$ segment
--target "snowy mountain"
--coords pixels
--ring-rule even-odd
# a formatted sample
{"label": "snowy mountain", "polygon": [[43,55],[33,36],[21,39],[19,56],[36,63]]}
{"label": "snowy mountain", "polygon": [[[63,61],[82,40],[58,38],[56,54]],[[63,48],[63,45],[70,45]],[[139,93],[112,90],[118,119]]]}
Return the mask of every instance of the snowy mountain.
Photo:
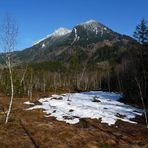
{"label": "snowy mountain", "polygon": [[58,37],[59,36],[63,36],[67,34],[71,33],[71,30],[64,28],[60,27],[62,28],[60,28],[56,30],[54,30],[56,31],[51,34],[48,36]]}
{"label": "snowy mountain", "polygon": [[[92,51],[92,48],[94,53],[97,52],[98,48],[102,48],[106,46],[110,47],[116,44],[120,45],[119,49],[120,48],[128,46],[128,43],[132,41],[133,39],[129,37],[115,32],[106,26],[94,20],[90,20],[76,25],[72,29],[60,28],[56,30],[52,33],[48,35],[44,38],[34,43],[32,47],[16,53],[14,57],[15,57],[16,61],[20,63],[25,62],[39,62],[51,60],[69,61],[73,55],[74,54],[78,54],[77,56],[83,56],[79,54],[83,54],[84,58],[86,58]],[[95,57],[98,56],[96,53]]]}
{"label": "snowy mountain", "polygon": [[[71,30],[64,28],[60,27],[62,28],[59,28],[52,33],[46,36],[46,37],[35,42],[33,45],[36,45],[49,38],[51,38],[60,37],[65,35],[71,33]],[[44,43],[44,45],[45,45],[45,44]]]}
{"label": "snowy mountain", "polygon": [[[64,28],[62,28],[62,27],[56,30],[52,33],[48,35],[44,38],[34,43],[33,45],[37,45],[41,43],[42,43],[41,47],[44,48],[47,46],[52,44],[55,43],[55,40],[58,40],[60,38],[65,38],[63,37],[69,35],[69,40],[70,44],[73,44],[77,42],[84,41],[91,41],[95,39],[97,40],[98,39],[104,37],[107,33],[109,37],[109,34],[113,33],[113,31],[102,24],[97,22],[98,21],[92,20],[90,20],[83,23],[81,23],[75,26],[72,30]],[[48,43],[47,41],[48,39]],[[50,42],[51,39],[51,43]],[[54,39],[54,42],[53,41]]]}
{"label": "snowy mountain", "polygon": [[119,34],[117,34],[107,27],[102,24],[97,22],[98,21],[92,20],[88,20],[90,21],[87,21],[83,23],[81,23],[75,26],[72,31],[71,36],[73,37],[73,41],[72,44],[77,42],[81,44],[81,42],[89,43],[96,42],[103,39],[105,37],[106,39],[110,37],[110,36],[115,37],[115,36],[119,36]]}
{"label": "snowy mountain", "polygon": [[106,27],[94,20],[90,20],[88,21],[87,21],[83,23],[79,24],[80,25],[84,27],[84,28],[88,30],[96,33],[97,35],[100,31],[101,34],[104,30],[105,31],[108,29]]}

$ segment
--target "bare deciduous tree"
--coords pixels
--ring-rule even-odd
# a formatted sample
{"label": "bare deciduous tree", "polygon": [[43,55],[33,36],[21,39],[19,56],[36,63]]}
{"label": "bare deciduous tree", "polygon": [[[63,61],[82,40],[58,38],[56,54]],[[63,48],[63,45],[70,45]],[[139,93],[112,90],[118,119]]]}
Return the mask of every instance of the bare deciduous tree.
{"label": "bare deciduous tree", "polygon": [[147,113],[145,105],[142,91],[140,83],[137,77],[135,75],[135,80],[139,90],[140,98],[142,102],[142,105],[144,110],[144,114],[147,130],[148,128],[148,122]]}
{"label": "bare deciduous tree", "polygon": [[16,23],[14,18],[7,14],[5,17],[3,24],[2,23],[0,30],[1,28],[1,38],[0,38],[2,50],[3,50],[3,58],[7,67],[9,71],[10,80],[11,90],[11,94],[9,106],[6,117],[5,123],[7,124],[9,119],[10,114],[12,107],[14,95],[14,91],[13,76],[13,72],[12,68],[13,66],[12,55],[16,44],[16,40],[18,32],[18,25]]}

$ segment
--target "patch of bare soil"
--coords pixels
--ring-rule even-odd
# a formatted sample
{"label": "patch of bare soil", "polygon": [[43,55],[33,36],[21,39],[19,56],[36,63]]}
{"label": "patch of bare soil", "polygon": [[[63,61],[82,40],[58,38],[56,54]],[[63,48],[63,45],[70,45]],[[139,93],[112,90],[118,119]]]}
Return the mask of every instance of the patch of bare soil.
{"label": "patch of bare soil", "polygon": [[85,119],[81,119],[80,123],[73,125],[67,124],[64,122],[57,121],[54,117],[44,117],[44,113],[40,110],[25,111],[24,109],[28,106],[22,103],[28,99],[24,98],[15,98],[14,101],[11,117],[7,125],[4,124],[5,112],[8,105],[8,98],[2,96],[0,99],[0,111],[0,147],[7,148],[17,147],[22,148],[38,148],[36,147],[45,148],[108,148],[106,147],[113,148],[139,148],[143,147],[148,148],[148,130],[146,129],[143,117],[138,117],[134,120],[140,122],[137,124],[132,124],[120,121],[118,121],[114,126],[109,126],[106,124],[101,124],[100,120]]}

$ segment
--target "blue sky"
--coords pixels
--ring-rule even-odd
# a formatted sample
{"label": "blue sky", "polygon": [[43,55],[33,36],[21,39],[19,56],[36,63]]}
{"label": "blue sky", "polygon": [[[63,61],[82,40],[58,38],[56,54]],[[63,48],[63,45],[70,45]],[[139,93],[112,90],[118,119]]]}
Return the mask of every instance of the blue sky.
{"label": "blue sky", "polygon": [[0,21],[2,21],[3,16],[7,13],[12,14],[16,19],[18,23],[19,27],[19,35],[18,39],[17,50],[20,50],[30,46],[36,41],[44,37],[52,32],[56,29],[60,27],[65,27],[71,29],[75,25],[82,22],[86,21],[90,19],[94,19],[100,22],[109,27],[115,31],[123,34],[132,35],[133,31],[134,31],[135,27],[142,17],[148,20],[148,0],[0,0]]}

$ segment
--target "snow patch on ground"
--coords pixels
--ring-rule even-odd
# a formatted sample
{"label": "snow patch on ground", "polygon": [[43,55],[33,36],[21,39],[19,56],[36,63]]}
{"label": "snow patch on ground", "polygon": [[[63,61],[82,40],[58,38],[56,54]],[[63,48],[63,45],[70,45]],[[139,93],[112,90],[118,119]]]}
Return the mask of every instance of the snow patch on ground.
{"label": "snow patch on ground", "polygon": [[29,102],[31,101],[28,101],[24,102],[24,104],[29,105],[34,105],[34,103]]}
{"label": "snow patch on ground", "polygon": [[120,120],[131,123],[137,123],[133,121],[130,120],[136,117],[136,115],[142,115],[143,111],[143,110],[138,109],[129,105],[127,105],[118,101],[122,96],[121,94],[117,93],[112,93],[100,91],[93,91],[89,92],[75,93],[70,93],[59,95],[52,95],[51,97],[47,98],[42,98],[38,101],[43,105],[34,105],[34,106],[27,109],[27,110],[42,109],[43,109],[46,114],[46,117],[52,116],[56,117],[56,119],[60,121],[64,121],[67,123],[71,124],[75,124],[79,122],[80,118],[82,118],[101,119],[102,124],[103,123],[107,123],[108,125],[112,125],[116,123],[117,120]]}

